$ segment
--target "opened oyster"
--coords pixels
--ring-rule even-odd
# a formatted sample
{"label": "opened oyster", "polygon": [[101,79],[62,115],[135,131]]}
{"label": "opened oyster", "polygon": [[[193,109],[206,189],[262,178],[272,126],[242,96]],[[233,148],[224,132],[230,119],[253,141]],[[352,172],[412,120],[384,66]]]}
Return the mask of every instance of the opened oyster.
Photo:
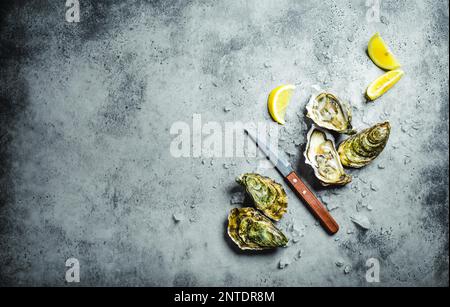
{"label": "opened oyster", "polygon": [[240,176],[235,180],[244,186],[252,198],[255,203],[256,208],[258,209],[270,218],[276,221],[280,220],[287,209],[287,196],[282,186],[271,179],[254,173],[248,173]]}
{"label": "opened oyster", "polygon": [[269,219],[253,208],[235,208],[230,211],[228,219],[228,234],[233,241],[243,250],[261,250],[285,246],[288,242],[287,237],[278,229],[275,226]]}
{"label": "opened oyster", "polygon": [[317,126],[330,130],[345,134],[352,134],[356,133],[351,124],[352,116],[350,104],[338,98],[332,94],[323,92],[310,100],[310,101],[306,107],[307,111],[307,116],[314,121]]}
{"label": "opened oyster", "polygon": [[307,145],[304,154],[306,163],[310,165],[314,170],[315,176],[320,180],[323,185],[344,185],[352,181],[351,175],[346,174],[339,158],[339,156],[336,150],[333,137],[328,133],[323,130],[313,126],[307,136]]}
{"label": "opened oyster", "polygon": [[389,122],[382,122],[370,128],[366,129],[342,142],[338,149],[339,156],[342,163],[345,167],[360,168],[368,164],[376,158],[383,150],[388,140],[390,133],[390,126]]}

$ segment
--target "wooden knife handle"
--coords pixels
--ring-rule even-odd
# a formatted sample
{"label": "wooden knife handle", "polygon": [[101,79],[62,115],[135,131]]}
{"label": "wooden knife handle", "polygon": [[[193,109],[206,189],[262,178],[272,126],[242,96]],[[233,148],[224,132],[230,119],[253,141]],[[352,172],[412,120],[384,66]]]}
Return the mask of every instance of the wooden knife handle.
{"label": "wooden knife handle", "polygon": [[329,234],[334,234],[338,232],[339,226],[330,214],[326,208],[321,202],[314,194],[304,183],[298,176],[295,172],[291,172],[286,178],[290,184],[292,188],[297,194],[300,198],[304,200],[310,210],[313,214],[320,222]]}

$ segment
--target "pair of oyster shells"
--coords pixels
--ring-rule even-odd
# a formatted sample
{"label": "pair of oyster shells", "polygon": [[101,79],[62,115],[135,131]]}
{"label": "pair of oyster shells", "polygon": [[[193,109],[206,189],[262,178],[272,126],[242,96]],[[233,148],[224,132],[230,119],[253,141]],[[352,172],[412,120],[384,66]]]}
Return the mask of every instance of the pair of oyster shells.
{"label": "pair of oyster shells", "polygon": [[[310,165],[314,170],[315,176],[320,180],[323,185],[344,185],[352,181],[351,176],[345,173],[344,167],[359,168],[369,164],[372,161],[382,152],[388,140],[390,132],[390,126],[389,122],[380,123],[373,126],[358,133],[352,128],[351,121],[352,117],[350,105],[329,93],[321,93],[310,101],[307,107],[307,116],[319,127],[313,126],[307,135],[307,146],[304,154],[306,163]],[[337,151],[333,136],[324,129],[344,134],[348,134],[352,136],[340,144]]]}
{"label": "pair of oyster shells", "polygon": [[261,250],[285,246],[288,242],[287,238],[274,224],[271,220],[279,221],[287,210],[287,196],[282,186],[271,179],[254,173],[247,173],[238,177],[236,181],[245,187],[246,191],[251,197],[254,202],[256,208],[236,208],[232,209],[228,217],[228,234],[233,241],[243,250]]}

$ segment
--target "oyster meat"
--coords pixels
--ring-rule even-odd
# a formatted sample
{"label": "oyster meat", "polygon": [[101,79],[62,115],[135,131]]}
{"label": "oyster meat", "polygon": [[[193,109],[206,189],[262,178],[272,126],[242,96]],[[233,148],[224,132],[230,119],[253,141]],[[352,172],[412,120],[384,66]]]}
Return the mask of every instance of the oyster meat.
{"label": "oyster meat", "polygon": [[286,246],[288,239],[270,220],[254,208],[235,208],[230,211],[228,218],[228,234],[233,241],[243,250],[260,250]]}
{"label": "oyster meat", "polygon": [[360,168],[367,165],[377,157],[383,150],[388,140],[390,133],[390,125],[388,121],[377,124],[370,128],[366,129],[342,142],[339,146],[338,151],[342,163],[345,167]]}
{"label": "oyster meat", "polygon": [[247,173],[238,177],[236,181],[245,187],[246,190],[253,200],[257,209],[273,220],[278,221],[280,220],[286,211],[288,202],[286,193],[282,186],[271,179],[255,173]]}
{"label": "oyster meat", "polygon": [[328,133],[322,129],[313,126],[308,133],[307,138],[307,145],[304,154],[306,163],[310,165],[314,170],[315,176],[320,180],[323,185],[344,185],[351,182],[352,178],[350,175],[346,174],[339,158],[339,156],[335,147],[334,138]]}
{"label": "oyster meat", "polygon": [[356,133],[351,124],[352,117],[351,108],[349,104],[330,93],[323,92],[315,97],[312,97],[310,101],[306,107],[307,111],[307,116],[318,126],[330,130],[345,134],[352,134]]}

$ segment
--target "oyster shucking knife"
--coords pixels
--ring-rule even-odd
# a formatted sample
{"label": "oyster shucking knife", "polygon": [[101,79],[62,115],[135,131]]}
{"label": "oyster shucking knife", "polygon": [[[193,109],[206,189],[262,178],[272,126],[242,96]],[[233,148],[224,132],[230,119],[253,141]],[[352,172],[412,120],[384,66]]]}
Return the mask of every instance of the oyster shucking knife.
{"label": "oyster shucking knife", "polygon": [[271,148],[247,130],[245,131],[272,163],[281,174],[288,182],[291,188],[304,202],[313,215],[318,219],[321,224],[329,234],[334,234],[338,232],[339,226],[322,203],[298,176],[288,161],[279,155],[277,151]]}

